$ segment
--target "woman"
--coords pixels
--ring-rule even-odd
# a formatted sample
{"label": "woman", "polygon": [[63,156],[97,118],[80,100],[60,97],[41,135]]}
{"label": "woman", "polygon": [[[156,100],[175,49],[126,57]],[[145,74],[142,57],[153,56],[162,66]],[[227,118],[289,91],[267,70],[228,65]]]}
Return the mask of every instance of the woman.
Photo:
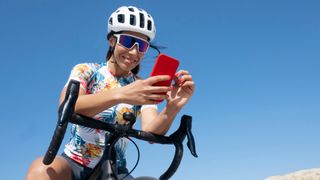
{"label": "woman", "polygon": [[[85,63],[76,65],[71,72],[69,80],[74,79],[80,81],[80,91],[74,112],[103,121],[114,123],[124,123],[122,116],[124,112],[131,112],[136,115],[141,115],[141,120],[142,130],[162,135],[166,133],[170,127],[176,115],[189,100],[193,94],[194,90],[194,83],[190,74],[186,70],[181,70],[177,72],[174,79],[175,83],[173,87],[155,86],[151,86],[157,82],[167,80],[171,77],[165,76],[158,76],[152,77],[142,80],[137,77],[140,62],[150,46],[150,42],[154,39],[156,30],[152,16],[142,9],[131,6],[127,7],[121,7],[111,14],[108,23],[108,41],[110,46],[107,55],[106,62],[100,63]],[[68,179],[85,179],[90,173],[100,159],[104,148],[104,137],[105,132],[77,125],[73,125],[71,131],[71,138],[64,150],[63,156],[57,156],[51,165],[47,166],[42,164],[42,158],[39,158],[32,163],[27,175],[27,180],[42,179],[55,179],[59,180]],[[121,139],[116,145],[117,167],[118,173],[122,176],[127,173],[125,155],[125,151],[127,143],[125,139]],[[156,103],[162,100],[166,100],[166,105],[162,111],[158,114]],[[60,104],[64,98],[66,87],[61,91]],[[133,179],[130,176],[125,179]]]}

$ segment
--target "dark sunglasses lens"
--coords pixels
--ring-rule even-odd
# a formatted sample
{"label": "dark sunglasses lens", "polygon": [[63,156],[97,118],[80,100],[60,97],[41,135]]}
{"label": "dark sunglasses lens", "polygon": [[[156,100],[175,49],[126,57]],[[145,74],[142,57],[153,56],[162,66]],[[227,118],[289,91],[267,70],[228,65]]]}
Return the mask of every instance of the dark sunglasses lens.
{"label": "dark sunglasses lens", "polygon": [[120,44],[129,49],[135,44],[135,42],[134,38],[129,36],[123,35],[121,35],[119,41]]}
{"label": "dark sunglasses lens", "polygon": [[119,43],[125,47],[129,49],[133,47],[132,46],[137,42],[138,43],[139,51],[139,52],[143,53],[147,51],[149,44],[148,42],[142,40],[131,36],[125,35],[120,35]]}
{"label": "dark sunglasses lens", "polygon": [[143,53],[147,51],[149,44],[145,41],[138,39],[136,39],[136,41],[139,45],[139,51]]}

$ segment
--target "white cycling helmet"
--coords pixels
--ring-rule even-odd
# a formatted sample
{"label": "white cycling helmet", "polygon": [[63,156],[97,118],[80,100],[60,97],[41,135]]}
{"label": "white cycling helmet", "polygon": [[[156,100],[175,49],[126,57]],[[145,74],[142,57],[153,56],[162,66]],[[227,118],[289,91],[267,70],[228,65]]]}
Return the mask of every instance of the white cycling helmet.
{"label": "white cycling helmet", "polygon": [[124,6],[119,8],[114,12],[113,12],[109,18],[108,23],[108,34],[111,32],[130,31],[137,32],[146,35],[149,39],[151,41],[154,39],[156,31],[155,25],[152,16],[145,11],[145,10],[132,6]]}

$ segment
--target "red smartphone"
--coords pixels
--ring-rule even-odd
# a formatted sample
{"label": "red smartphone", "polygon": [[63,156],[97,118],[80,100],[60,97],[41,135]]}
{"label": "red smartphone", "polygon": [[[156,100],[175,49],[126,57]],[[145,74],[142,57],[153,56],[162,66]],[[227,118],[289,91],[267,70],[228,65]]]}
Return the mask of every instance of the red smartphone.
{"label": "red smartphone", "polygon": [[168,56],[164,54],[160,54],[157,59],[154,66],[150,76],[165,75],[169,75],[171,78],[169,80],[165,81],[161,81],[154,84],[152,85],[157,86],[170,86],[176,72],[179,65],[179,61],[176,59],[172,57]]}

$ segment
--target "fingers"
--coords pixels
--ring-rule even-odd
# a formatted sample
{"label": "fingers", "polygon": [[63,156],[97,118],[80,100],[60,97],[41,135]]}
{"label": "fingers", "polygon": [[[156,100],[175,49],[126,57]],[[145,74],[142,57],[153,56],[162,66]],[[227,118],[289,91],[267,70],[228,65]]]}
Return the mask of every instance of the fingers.
{"label": "fingers", "polygon": [[166,94],[166,92],[170,91],[170,87],[166,86],[151,86],[154,84],[161,81],[165,81],[170,79],[170,76],[166,75],[160,75],[158,76],[154,76],[147,79],[145,81],[148,91],[148,93],[162,93]]}
{"label": "fingers", "polygon": [[194,91],[194,88],[195,86],[193,81],[189,81],[185,82],[182,86],[182,87],[185,91],[187,93],[190,95],[192,95]]}
{"label": "fingers", "polygon": [[165,76],[160,76],[156,77],[152,77],[144,80],[138,80],[131,84],[132,87],[131,87],[127,90],[133,93],[129,94],[133,97],[130,98],[130,100],[137,104],[156,104],[163,100],[167,98],[167,92],[171,90],[171,88],[166,86],[155,86],[151,85],[155,82],[157,82],[162,80],[166,80],[171,77]]}
{"label": "fingers", "polygon": [[156,101],[158,101],[163,100],[167,98],[167,94],[163,93],[161,94],[152,94],[148,96],[149,100]]}
{"label": "fingers", "polygon": [[171,90],[171,87],[163,86],[151,86],[148,91],[148,92],[153,94],[156,93],[162,93],[166,94],[167,92]]}
{"label": "fingers", "polygon": [[174,87],[160,86],[154,86],[154,84],[161,81],[165,81],[170,79],[170,76],[166,75],[164,75],[154,76],[146,79],[140,82],[139,89],[142,90],[143,98],[143,104],[157,104],[163,100],[168,98],[166,93],[171,91],[175,93],[180,92],[185,93],[186,94],[182,96],[188,97],[193,95],[195,87],[195,82],[194,84],[193,78],[189,72],[185,70],[180,70],[175,74],[174,79],[175,82]]}
{"label": "fingers", "polygon": [[147,99],[143,104],[157,104],[165,99],[167,99],[167,95],[165,94],[152,94],[150,95],[149,96],[148,94]]}
{"label": "fingers", "polygon": [[180,78],[179,79],[179,84],[181,85],[185,82],[189,81],[193,81],[192,78],[192,76],[190,75],[184,75]]}
{"label": "fingers", "polygon": [[182,70],[178,71],[175,75],[175,78],[174,79],[176,84],[180,86],[184,84],[184,83],[188,81],[192,81],[193,83],[193,81],[192,77],[188,71],[184,70]]}
{"label": "fingers", "polygon": [[161,81],[165,81],[170,79],[170,76],[168,75],[159,75],[157,76],[153,76],[145,80],[145,82],[149,84],[150,85],[152,85],[156,83]]}
{"label": "fingers", "polygon": [[184,75],[190,74],[189,71],[183,70],[179,70],[175,75],[178,77]]}
{"label": "fingers", "polygon": [[192,77],[188,71],[184,70],[180,70],[174,75],[176,76],[175,81],[175,86],[181,87],[184,91],[190,95],[192,95],[194,91],[195,85],[195,84]]}

